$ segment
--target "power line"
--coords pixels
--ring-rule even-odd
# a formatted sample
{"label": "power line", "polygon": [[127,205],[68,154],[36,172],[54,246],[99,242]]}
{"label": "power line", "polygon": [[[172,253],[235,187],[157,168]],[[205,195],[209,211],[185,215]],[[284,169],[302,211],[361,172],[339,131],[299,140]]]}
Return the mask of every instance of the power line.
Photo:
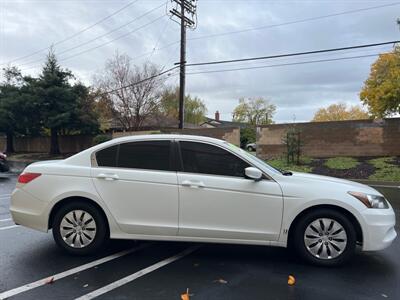
{"label": "power line", "polygon": [[277,64],[269,65],[257,66],[238,68],[228,69],[210,70],[194,72],[189,72],[186,74],[191,75],[202,74],[215,73],[226,72],[235,71],[246,70],[255,69],[259,69],[275,67],[288,66],[297,65],[308,64],[324,62],[330,62],[335,61],[346,60],[362,58],[377,56],[381,54],[382,53],[376,53],[374,54],[365,55],[353,56],[336,58],[328,59],[313,60],[307,61],[288,63]]}
{"label": "power line", "polygon": [[[187,66],[195,66],[210,65],[230,63],[248,61],[262,60],[278,58],[298,56],[312,54],[331,52],[342,51],[346,50],[364,48],[380,46],[384,45],[395,44],[400,42],[400,40],[396,40],[394,41],[386,42],[370,44],[366,44],[346,47],[334,48],[318,50],[291,53],[274,55],[257,57],[237,59],[227,60],[213,61],[209,62],[191,63],[185,65]],[[175,65],[179,65],[181,63],[175,63]]]}
{"label": "power line", "polygon": [[[73,58],[82,54],[86,53],[104,46],[124,37],[140,30],[158,21],[167,15],[165,15],[165,14],[161,16],[137,28],[106,42],[96,46],[79,52],[74,54],[67,57],[61,58],[57,61],[64,61]],[[36,66],[31,66],[33,67],[26,68],[20,71],[24,71],[38,67]]]}
{"label": "power line", "polygon": [[[394,3],[386,4],[382,5],[369,7],[358,9],[345,11],[337,13],[319,16],[302,19],[281,23],[261,26],[257,27],[253,27],[241,30],[223,32],[214,34],[197,36],[198,37],[187,38],[187,40],[197,40],[210,38],[229,35],[247,32],[278,27],[283,26],[301,23],[318,20],[326,18],[329,18],[342,15],[351,14],[382,8],[400,5],[400,2],[396,2]],[[177,40],[164,45],[162,45],[155,50],[157,51],[163,50],[172,46],[180,43],[180,40]],[[132,60],[150,55],[155,51],[151,51],[139,55],[131,59]]]}
{"label": "power line", "polygon": [[[76,37],[77,36],[89,30],[99,24],[119,13],[140,0],[136,0],[131,2],[130,2],[111,14],[103,18],[91,25],[65,38],[54,43],[53,42],[53,46],[55,46],[65,42]],[[21,57],[12,60],[7,63],[3,63],[2,65],[7,64],[13,63],[13,62],[27,58],[44,51],[50,49],[51,45],[41,49]]]}
{"label": "power line", "polygon": [[[164,3],[156,7],[133,19],[128,22],[121,25],[105,33],[85,42],[58,52],[57,55],[60,55],[71,51],[91,43],[108,35],[120,29],[129,25],[146,16],[165,5],[165,1]],[[25,63],[18,65],[21,66],[30,65],[42,61],[42,59],[37,60]]]}
{"label": "power line", "polygon": [[329,18],[342,15],[350,14],[367,11],[382,8],[400,5],[400,2],[391,3],[375,6],[363,8],[351,10],[335,13],[314,17],[302,19],[281,23],[261,26],[257,27],[253,27],[241,30],[231,31],[219,33],[188,38],[188,40],[195,40],[209,38],[222,36],[240,33],[271,28],[276,27],[295,24],[301,23],[318,20],[326,18]]}

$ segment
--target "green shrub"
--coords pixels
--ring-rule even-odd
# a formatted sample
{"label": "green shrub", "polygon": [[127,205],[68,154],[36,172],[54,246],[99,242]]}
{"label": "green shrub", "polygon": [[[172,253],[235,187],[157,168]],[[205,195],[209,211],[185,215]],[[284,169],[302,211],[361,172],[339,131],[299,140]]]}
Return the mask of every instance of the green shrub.
{"label": "green shrub", "polygon": [[93,144],[96,145],[100,144],[107,141],[111,140],[113,138],[109,135],[102,134],[95,136],[93,139]]}
{"label": "green shrub", "polygon": [[325,162],[325,166],[331,169],[335,169],[344,170],[354,168],[360,163],[355,159],[351,157],[333,157],[335,158],[330,158]]}
{"label": "green shrub", "polygon": [[394,181],[400,181],[400,167],[390,163],[395,159],[392,157],[382,157],[380,158],[373,159],[368,161],[368,163],[372,164],[376,169],[376,171],[370,177],[369,175],[369,179],[373,180]]}
{"label": "green shrub", "polygon": [[302,172],[308,173],[312,172],[312,167],[306,164],[312,163],[312,159],[310,158],[300,158],[300,164],[290,163],[288,165],[286,158],[281,158],[279,159],[275,159],[267,160],[266,162],[277,169],[289,171]]}

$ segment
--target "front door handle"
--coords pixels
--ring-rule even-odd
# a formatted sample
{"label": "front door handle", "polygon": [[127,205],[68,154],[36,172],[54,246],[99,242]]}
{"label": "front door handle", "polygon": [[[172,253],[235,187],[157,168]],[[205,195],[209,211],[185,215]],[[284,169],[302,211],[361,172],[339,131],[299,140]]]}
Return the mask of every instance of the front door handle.
{"label": "front door handle", "polygon": [[189,180],[186,180],[182,181],[182,186],[194,188],[201,188],[205,187],[204,183],[200,181],[193,181]]}
{"label": "front door handle", "polygon": [[120,177],[116,174],[105,173],[101,173],[97,175],[98,180],[99,179],[110,180],[118,180],[119,178]]}

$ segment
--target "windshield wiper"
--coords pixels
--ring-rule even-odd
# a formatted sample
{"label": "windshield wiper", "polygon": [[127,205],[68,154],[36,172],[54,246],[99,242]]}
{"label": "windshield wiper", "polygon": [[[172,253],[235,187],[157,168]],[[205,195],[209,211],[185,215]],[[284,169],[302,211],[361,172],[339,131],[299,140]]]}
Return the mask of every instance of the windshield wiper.
{"label": "windshield wiper", "polygon": [[291,176],[294,174],[290,171],[280,170],[282,174],[282,175],[287,176]]}

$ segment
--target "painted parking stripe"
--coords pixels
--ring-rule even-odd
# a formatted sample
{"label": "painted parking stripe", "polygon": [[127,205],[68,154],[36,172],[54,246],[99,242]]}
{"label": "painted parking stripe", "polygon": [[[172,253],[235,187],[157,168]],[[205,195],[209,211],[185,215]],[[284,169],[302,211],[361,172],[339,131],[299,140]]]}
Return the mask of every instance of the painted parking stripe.
{"label": "painted parking stripe", "polygon": [[19,225],[12,225],[10,226],[0,227],[0,231],[3,230],[12,229],[13,228],[17,228],[21,226]]}
{"label": "painted parking stripe", "polygon": [[150,246],[152,244],[150,243],[129,249],[113,254],[91,262],[68,270],[57,274],[46,277],[31,283],[0,293],[0,299],[5,299],[16,295],[33,289],[41,286],[45,285],[48,278],[53,278],[53,281],[56,281],[66,277],[77,273],[94,267],[99,265],[121,257],[143,249]]}
{"label": "painted parking stripe", "polygon": [[6,218],[8,219],[0,219],[0,222],[7,222],[13,220],[10,218]]}
{"label": "painted parking stripe", "polygon": [[75,299],[76,300],[88,300],[97,297],[124,285],[160,268],[171,263],[180,259],[190,254],[201,247],[199,246],[194,246],[188,248],[182,252],[178,253],[178,254],[161,261],[146,268],[138,271],[119,280],[105,286],[87,294]]}

